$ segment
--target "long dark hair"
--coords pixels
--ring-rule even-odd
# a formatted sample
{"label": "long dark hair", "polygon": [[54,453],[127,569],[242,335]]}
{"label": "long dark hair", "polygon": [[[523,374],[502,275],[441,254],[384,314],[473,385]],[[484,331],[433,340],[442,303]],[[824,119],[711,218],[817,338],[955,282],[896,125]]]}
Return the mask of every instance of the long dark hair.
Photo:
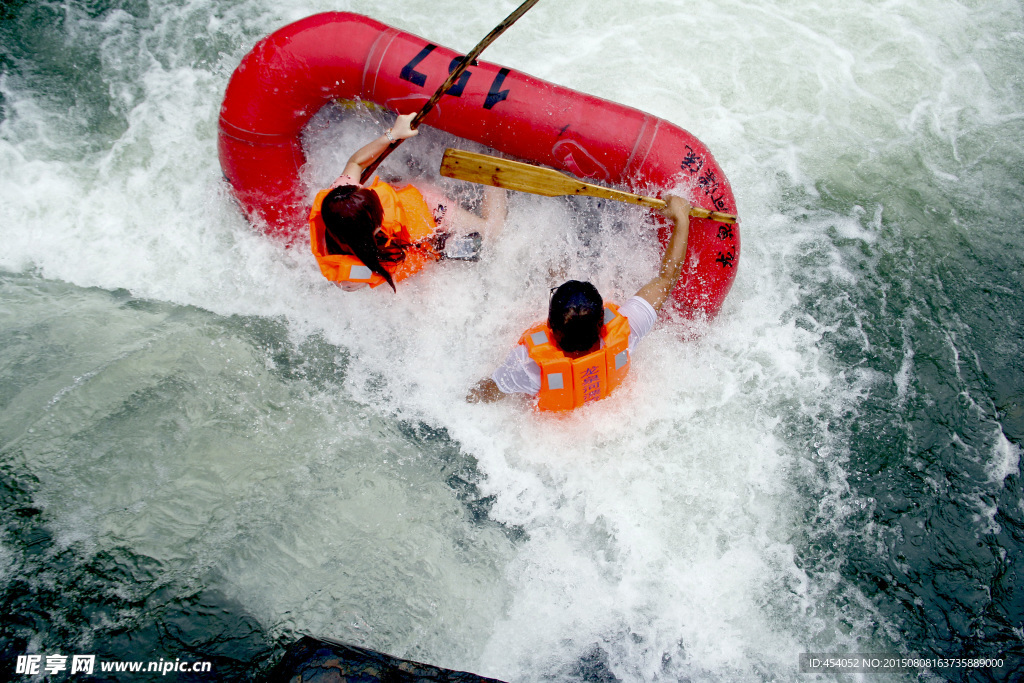
{"label": "long dark hair", "polygon": [[391,275],[383,264],[392,264],[400,262],[405,258],[405,250],[410,244],[393,239],[389,245],[383,234],[374,234],[383,222],[383,209],[379,199],[373,191],[353,185],[343,185],[331,190],[322,201],[321,214],[325,227],[325,240],[329,254],[344,254],[350,252],[374,272],[381,276],[396,291],[395,284]]}

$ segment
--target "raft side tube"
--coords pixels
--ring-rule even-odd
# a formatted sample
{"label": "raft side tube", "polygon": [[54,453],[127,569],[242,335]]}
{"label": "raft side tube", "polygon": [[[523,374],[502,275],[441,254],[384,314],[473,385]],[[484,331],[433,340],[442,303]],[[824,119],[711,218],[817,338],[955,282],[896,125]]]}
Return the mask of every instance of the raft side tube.
{"label": "raft side tube", "polygon": [[[304,237],[309,206],[299,175],[306,160],[300,134],[315,113],[334,100],[359,100],[377,103],[403,114],[420,109],[463,55],[356,13],[330,12],[301,19],[262,39],[242,61],[229,82],[220,115],[218,147],[223,172],[248,219],[271,234],[289,240]],[[682,128],[642,111],[585,94],[482,60],[468,70],[425,118],[423,123],[529,163],[545,165],[587,179],[642,193],[652,188],[688,190],[693,204],[715,211],[738,213],[728,179],[703,143]],[[734,279],[740,252],[739,226],[693,218],[684,271],[672,295],[672,309],[686,317],[715,317]],[[663,244],[667,241],[668,229],[664,224],[658,234]]]}

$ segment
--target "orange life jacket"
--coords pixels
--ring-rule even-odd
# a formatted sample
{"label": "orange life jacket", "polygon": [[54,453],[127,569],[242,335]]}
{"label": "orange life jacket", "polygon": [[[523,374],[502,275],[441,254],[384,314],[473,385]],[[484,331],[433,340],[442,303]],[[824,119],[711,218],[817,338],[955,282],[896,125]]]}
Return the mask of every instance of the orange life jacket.
{"label": "orange life jacket", "polygon": [[541,367],[541,388],[538,394],[538,409],[549,411],[562,411],[574,409],[590,401],[603,399],[620,384],[628,372],[630,363],[628,347],[630,330],[627,318],[618,313],[618,306],[606,303],[604,323],[600,333],[603,344],[602,348],[579,358],[571,359],[554,343],[551,331],[546,323],[538,324],[523,334],[520,343],[525,345],[530,358]]}
{"label": "orange life jacket", "polygon": [[[419,271],[428,263],[438,259],[434,249],[421,243],[433,234],[437,226],[430,209],[419,190],[410,185],[396,191],[392,186],[376,178],[370,188],[378,197],[383,209],[382,233],[390,240],[397,240],[412,244],[405,252],[405,258],[397,263],[381,263],[396,283]],[[321,215],[321,205],[330,188],[318,193],[314,200],[309,219],[311,248],[323,275],[328,279],[339,284],[356,284],[365,283],[374,288],[387,282],[382,276],[374,272],[354,255],[330,254],[327,249],[325,233],[326,228]]]}

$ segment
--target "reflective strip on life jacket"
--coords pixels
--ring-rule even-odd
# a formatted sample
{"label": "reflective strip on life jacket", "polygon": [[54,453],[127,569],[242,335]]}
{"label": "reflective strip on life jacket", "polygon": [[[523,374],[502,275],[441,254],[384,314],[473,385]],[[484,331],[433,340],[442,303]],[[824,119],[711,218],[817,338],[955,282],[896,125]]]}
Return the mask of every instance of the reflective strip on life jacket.
{"label": "reflective strip on life jacket", "polygon": [[352,265],[349,270],[348,280],[369,280],[374,275],[368,266],[362,265]]}

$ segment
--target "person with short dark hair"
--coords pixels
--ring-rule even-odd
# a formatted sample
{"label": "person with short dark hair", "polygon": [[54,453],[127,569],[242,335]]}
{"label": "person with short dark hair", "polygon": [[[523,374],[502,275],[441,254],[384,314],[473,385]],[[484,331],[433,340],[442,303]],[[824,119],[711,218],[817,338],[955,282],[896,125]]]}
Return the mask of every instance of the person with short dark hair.
{"label": "person with short dark hair", "polygon": [[653,329],[658,314],[680,275],[688,242],[690,204],[686,199],[668,194],[663,214],[673,222],[673,228],[657,275],[620,307],[605,302],[592,283],[571,280],[552,290],[547,321],[528,329],[491,377],[477,383],[466,398],[471,402],[492,402],[511,394],[521,393],[537,396],[539,410],[554,411],[571,410],[591,401],[604,398],[621,383],[629,370],[632,352],[636,344]]}
{"label": "person with short dark hair", "polygon": [[437,236],[475,231],[492,237],[496,235],[506,215],[505,191],[491,187],[485,188],[480,217],[428,188],[421,190],[411,185],[397,189],[377,178],[366,187],[359,183],[364,170],[377,159],[392,142],[411,138],[419,133],[410,126],[415,114],[399,115],[392,128],[359,149],[348,160],[343,172],[328,189],[321,191],[314,200],[309,220],[312,251],[324,276],[348,291],[387,284],[395,291],[395,284],[442,257]]}

